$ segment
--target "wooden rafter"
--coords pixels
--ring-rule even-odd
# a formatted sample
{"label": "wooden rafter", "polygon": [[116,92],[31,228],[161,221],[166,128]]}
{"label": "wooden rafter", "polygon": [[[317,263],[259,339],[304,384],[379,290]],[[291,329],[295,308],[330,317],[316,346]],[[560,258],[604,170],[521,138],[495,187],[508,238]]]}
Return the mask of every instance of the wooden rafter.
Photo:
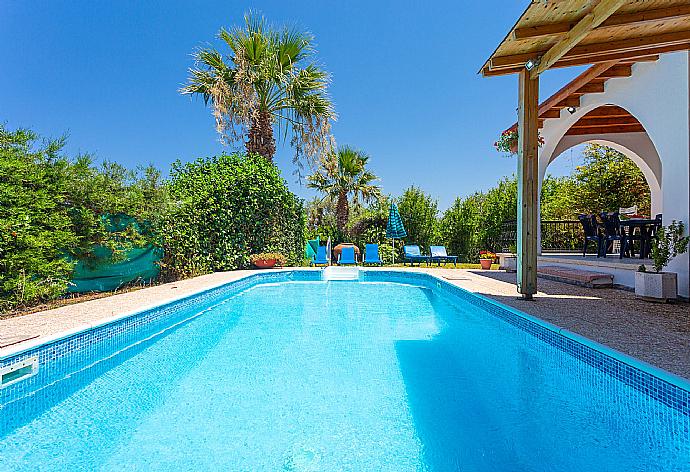
{"label": "wooden rafter", "polygon": [[[657,61],[660,54],[683,50],[690,48],[690,43],[667,46],[648,48],[620,53],[602,54],[595,57],[590,57],[559,60],[552,68],[560,68],[603,63],[613,61],[624,61],[630,63],[648,61]],[[485,77],[505,75],[519,72],[524,68],[524,64],[520,64],[509,68],[500,68],[493,70],[486,68],[481,72]]]}
{"label": "wooden rafter", "polygon": [[[579,59],[581,63],[589,63],[599,55],[604,54],[612,55],[617,53],[620,59],[637,55],[644,55],[657,54],[656,49],[665,48],[665,53],[674,50],[687,49],[690,45],[690,28],[686,30],[663,34],[650,36],[636,37],[623,40],[589,44],[575,47],[568,51],[562,56],[563,60],[572,62]],[[522,68],[531,59],[547,53],[547,51],[539,51],[505,56],[494,57],[490,61],[490,69],[501,69]]]}
{"label": "wooden rafter", "polygon": [[570,51],[595,28],[599,26],[626,2],[626,0],[602,0],[587,14],[555,44],[543,54],[537,66],[531,70],[531,76],[534,78],[549,68]]}
{"label": "wooden rafter", "polygon": [[[578,108],[580,104],[580,98],[584,95],[592,93],[603,93],[605,89],[605,82],[611,78],[629,77],[632,73],[632,63],[623,63],[616,61],[612,61],[602,64],[595,64],[567,84],[541,104],[538,109],[539,128],[543,128],[546,119],[560,119],[560,111],[565,108],[572,107]],[[583,124],[596,123],[601,126],[631,125],[634,119],[622,108],[612,106],[610,107],[600,107],[586,115],[588,120],[598,119],[603,120],[598,123],[594,121],[584,121]],[[517,130],[517,122],[508,129]]]}
{"label": "wooden rafter", "polygon": [[[662,20],[667,20],[685,18],[690,18],[690,5],[675,6],[639,12],[629,13],[614,14],[599,25],[595,30],[601,30],[609,28],[630,27],[650,23],[656,23]],[[576,24],[572,22],[571,21],[518,28],[514,29],[512,35],[514,39],[519,40],[545,36],[558,35],[568,33]]]}
{"label": "wooden rafter", "polygon": [[645,132],[644,127],[640,124],[635,125],[622,125],[602,127],[582,128],[570,128],[566,134],[567,136],[580,135],[597,135],[612,134]]}

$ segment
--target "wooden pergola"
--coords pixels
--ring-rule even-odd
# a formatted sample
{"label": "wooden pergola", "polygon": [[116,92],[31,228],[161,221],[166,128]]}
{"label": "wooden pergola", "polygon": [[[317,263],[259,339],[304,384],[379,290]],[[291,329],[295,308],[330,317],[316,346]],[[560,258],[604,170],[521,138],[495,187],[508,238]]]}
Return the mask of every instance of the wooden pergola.
{"label": "wooden pergola", "polygon": [[[537,290],[538,176],[538,130],[547,119],[560,117],[561,108],[578,107],[582,94],[603,92],[606,79],[630,76],[635,62],[658,60],[659,54],[690,49],[690,2],[686,0],[533,0],[481,69],[482,76],[519,74],[518,137],[518,290],[524,298],[531,299]],[[567,132],[573,134],[615,133],[643,130],[642,125],[622,108],[611,106],[598,109],[583,117]],[[540,73],[553,68],[587,65],[592,66],[539,106],[538,98]]]}

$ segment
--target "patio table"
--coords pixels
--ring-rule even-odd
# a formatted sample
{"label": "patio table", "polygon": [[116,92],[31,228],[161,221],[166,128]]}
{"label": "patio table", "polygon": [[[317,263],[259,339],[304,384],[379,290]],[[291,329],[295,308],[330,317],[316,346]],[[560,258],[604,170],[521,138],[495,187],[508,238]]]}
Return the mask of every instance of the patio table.
{"label": "patio table", "polygon": [[635,228],[639,228],[641,238],[640,239],[640,253],[639,258],[642,259],[646,258],[649,254],[651,246],[651,237],[653,228],[660,222],[656,219],[638,218],[632,218],[620,221],[620,227],[622,232],[625,232],[632,255],[632,238]]}

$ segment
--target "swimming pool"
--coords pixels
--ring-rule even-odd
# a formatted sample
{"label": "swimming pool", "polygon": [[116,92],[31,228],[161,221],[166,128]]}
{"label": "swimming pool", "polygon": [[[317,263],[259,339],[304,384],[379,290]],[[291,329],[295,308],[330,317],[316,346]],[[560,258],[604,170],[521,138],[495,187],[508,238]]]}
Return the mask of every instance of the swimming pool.
{"label": "swimming pool", "polygon": [[288,271],[263,273],[1,359],[0,367],[37,357],[38,373],[0,389],[0,470],[342,470],[439,471],[462,470],[642,471],[690,470],[690,410],[687,384],[673,377],[427,275],[388,271],[361,271],[359,281],[321,281],[321,271]]}

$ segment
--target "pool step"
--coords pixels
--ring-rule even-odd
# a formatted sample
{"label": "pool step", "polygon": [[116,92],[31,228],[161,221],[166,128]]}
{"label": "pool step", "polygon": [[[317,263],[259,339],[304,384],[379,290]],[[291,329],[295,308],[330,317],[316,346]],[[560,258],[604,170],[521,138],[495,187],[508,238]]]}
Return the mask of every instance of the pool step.
{"label": "pool step", "polygon": [[324,269],[322,273],[322,280],[328,281],[333,280],[359,280],[359,267],[347,267],[329,266]]}
{"label": "pool step", "polygon": [[557,266],[539,266],[537,272],[540,277],[553,280],[591,288],[608,288],[613,286],[613,275],[608,273],[603,273],[584,270],[567,267]]}

